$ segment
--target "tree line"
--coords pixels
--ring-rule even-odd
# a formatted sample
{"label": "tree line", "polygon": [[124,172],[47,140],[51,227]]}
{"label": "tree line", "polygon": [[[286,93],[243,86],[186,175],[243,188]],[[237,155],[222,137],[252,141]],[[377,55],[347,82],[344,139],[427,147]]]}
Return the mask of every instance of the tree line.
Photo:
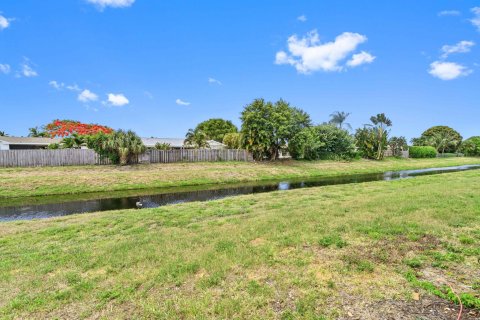
{"label": "tree line", "polygon": [[[394,123],[383,113],[371,116],[368,123],[353,131],[351,125],[347,122],[350,113],[338,111],[332,113],[328,122],[314,124],[309,114],[282,99],[272,102],[259,98],[245,106],[240,116],[241,128],[237,128],[231,121],[218,118],[209,119],[200,123],[193,129],[189,129],[185,136],[184,146],[194,148],[209,148],[209,141],[223,142],[229,149],[245,149],[253,154],[254,160],[275,160],[287,151],[294,159],[313,160],[323,159],[344,160],[363,157],[369,159],[382,160],[388,147],[394,156],[399,156],[401,152],[409,149],[405,137],[390,136],[390,129]],[[85,124],[71,120],[55,120],[40,128],[29,128],[31,137],[63,137],[61,144],[52,144],[49,148],[79,148],[84,145],[109,158],[114,163],[127,164],[132,162],[135,157],[146,149],[138,135],[132,131],[116,130],[97,124]],[[411,139],[412,146],[417,147],[413,153],[419,157],[461,152],[469,156],[480,156],[480,137],[476,136],[463,141],[463,137],[455,130],[446,126],[435,126],[424,131],[420,137]],[[168,150],[171,146],[165,143],[157,143],[155,149]],[[6,135],[5,132],[0,131],[0,135]]]}

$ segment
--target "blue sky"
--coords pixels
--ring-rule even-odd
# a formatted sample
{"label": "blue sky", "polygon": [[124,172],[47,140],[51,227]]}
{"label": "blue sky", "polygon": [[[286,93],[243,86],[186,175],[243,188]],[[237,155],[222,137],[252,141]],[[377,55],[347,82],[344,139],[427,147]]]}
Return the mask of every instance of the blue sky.
{"label": "blue sky", "polygon": [[142,136],[181,137],[199,122],[214,117],[229,119],[240,126],[239,116],[243,106],[259,96],[272,101],[282,98],[311,114],[313,120],[319,123],[328,120],[329,114],[337,110],[352,112],[349,121],[354,128],[365,124],[371,115],[384,111],[393,121],[392,134],[414,137],[430,126],[442,124],[454,127],[465,137],[479,135],[480,103],[480,1],[422,1],[421,7],[417,1],[254,1],[223,1],[81,0],[44,1],[32,0],[2,0],[0,4],[0,129],[11,135],[27,135],[29,127],[39,126],[57,118],[104,124],[115,128],[132,129]]}

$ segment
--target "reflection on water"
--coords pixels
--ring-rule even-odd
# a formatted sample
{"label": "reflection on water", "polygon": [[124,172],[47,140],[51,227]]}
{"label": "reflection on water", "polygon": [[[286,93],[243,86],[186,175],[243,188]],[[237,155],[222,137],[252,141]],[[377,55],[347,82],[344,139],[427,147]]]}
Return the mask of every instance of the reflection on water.
{"label": "reflection on water", "polygon": [[70,215],[69,214],[136,208],[137,201],[141,203],[143,208],[152,208],[172,204],[187,202],[213,200],[238,195],[262,193],[280,190],[286,190],[331,185],[402,179],[423,175],[428,175],[469,170],[479,169],[480,165],[468,165],[453,167],[412,170],[374,174],[340,176],[336,177],[286,181],[230,186],[217,189],[190,191],[179,191],[168,193],[149,195],[123,197],[104,199],[94,199],[78,201],[73,201],[45,204],[25,205],[5,207],[0,207],[0,221],[22,220]]}

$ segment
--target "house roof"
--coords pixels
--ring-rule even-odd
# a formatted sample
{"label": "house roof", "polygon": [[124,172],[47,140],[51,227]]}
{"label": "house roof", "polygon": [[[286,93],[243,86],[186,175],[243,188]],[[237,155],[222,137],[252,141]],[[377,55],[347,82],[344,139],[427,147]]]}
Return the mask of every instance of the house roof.
{"label": "house roof", "polygon": [[[157,143],[168,143],[173,148],[181,148],[185,147],[184,142],[185,138],[141,138],[143,143],[146,147],[154,148]],[[222,147],[225,146],[224,144],[213,140],[208,140],[210,147],[218,146]]]}
{"label": "house roof", "polygon": [[158,143],[166,143],[170,144],[171,147],[176,148],[180,148],[184,147],[184,139],[182,138],[144,138],[142,137],[141,139],[143,143],[146,147],[150,147],[153,148]]}
{"label": "house roof", "polygon": [[0,136],[0,142],[11,145],[11,144],[16,145],[47,145],[55,143],[60,143],[62,139],[61,138],[57,138],[35,137],[16,137],[4,136]]}

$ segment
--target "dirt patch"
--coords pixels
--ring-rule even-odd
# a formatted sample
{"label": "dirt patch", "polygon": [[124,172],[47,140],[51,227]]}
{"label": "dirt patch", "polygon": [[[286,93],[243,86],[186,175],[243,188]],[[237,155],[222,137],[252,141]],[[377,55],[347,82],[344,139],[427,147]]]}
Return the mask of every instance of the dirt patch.
{"label": "dirt patch", "polygon": [[[457,318],[459,311],[459,306],[434,296],[421,297],[419,301],[386,300],[375,302],[366,302],[359,298],[348,296],[342,301],[343,309],[343,315],[338,319],[351,320],[361,320],[379,319],[390,320],[451,320]],[[468,309],[464,308],[461,320],[476,320],[480,319],[480,311]]]}
{"label": "dirt patch", "polygon": [[250,241],[250,244],[254,246],[259,246],[265,244],[267,241],[265,239],[261,238],[257,238],[255,239]]}

